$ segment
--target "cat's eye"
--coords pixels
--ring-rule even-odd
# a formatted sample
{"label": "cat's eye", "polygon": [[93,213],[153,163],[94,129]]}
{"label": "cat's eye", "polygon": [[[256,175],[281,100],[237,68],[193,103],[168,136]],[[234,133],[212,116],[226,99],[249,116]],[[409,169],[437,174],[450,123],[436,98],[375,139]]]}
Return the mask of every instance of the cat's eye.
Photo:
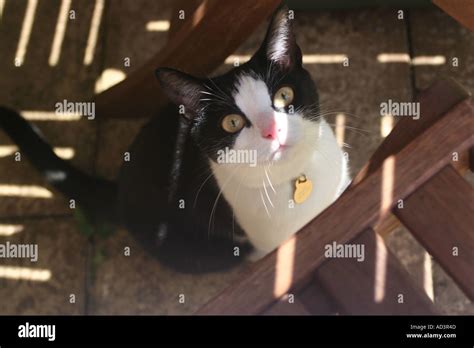
{"label": "cat's eye", "polygon": [[273,105],[278,108],[283,108],[288,106],[293,101],[294,97],[294,92],[292,88],[288,86],[284,86],[284,87],[279,88],[275,94],[274,95],[273,101]]}
{"label": "cat's eye", "polygon": [[245,125],[245,120],[243,116],[236,114],[232,114],[225,116],[222,120],[222,127],[225,131],[229,133],[233,133],[237,132],[242,129]]}

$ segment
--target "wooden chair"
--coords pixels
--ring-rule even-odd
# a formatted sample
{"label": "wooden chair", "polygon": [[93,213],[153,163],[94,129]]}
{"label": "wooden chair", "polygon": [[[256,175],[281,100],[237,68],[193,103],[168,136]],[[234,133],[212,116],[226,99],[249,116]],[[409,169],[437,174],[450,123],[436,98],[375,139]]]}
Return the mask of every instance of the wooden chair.
{"label": "wooden chair", "polygon": [[474,3],[469,0],[458,0],[454,1],[450,0],[432,0],[432,2],[456,20],[465,27],[474,32]]}
{"label": "wooden chair", "polygon": [[[468,168],[469,151],[472,171],[474,136],[474,104],[465,91],[452,82],[445,81],[436,84],[420,96],[421,116],[420,120],[402,119],[373,156],[365,168],[356,176],[351,187],[332,205],[277,250],[255,264],[251,271],[202,308],[198,314],[316,314],[339,313],[364,314],[430,314],[436,312],[431,301],[420,287],[415,285],[399,261],[386,247],[382,237],[402,222],[453,278],[472,300],[474,296],[474,239],[472,231],[474,224],[474,195],[472,187],[464,182],[460,174]],[[160,92],[153,72],[157,66],[169,66],[202,76],[209,74],[223,62],[279,5],[280,0],[245,0],[224,2],[216,0],[182,0],[177,2],[171,21],[170,40],[160,52],[122,82],[95,97],[97,114],[102,118],[125,117],[151,117],[168,101]],[[324,246],[333,242],[343,244],[349,242],[364,245],[366,257],[364,262],[347,259],[324,259]],[[471,26],[473,16],[461,15],[463,24]],[[184,9],[186,20],[178,20],[177,13]],[[445,0],[435,0],[437,4],[446,10]],[[459,17],[459,9],[448,12]],[[399,202],[403,202],[403,209],[398,208]]]}
{"label": "wooden chair", "polygon": [[[350,188],[334,203],[279,248],[255,264],[250,271],[199,310],[198,314],[318,314],[338,313],[347,314],[434,314],[437,310],[424,291],[416,285],[400,262],[387,248],[380,234],[388,233],[400,220],[464,291],[470,299],[474,300],[474,189],[459,175],[468,168],[470,151],[470,169],[473,170],[474,122],[474,102],[465,91],[454,82],[447,80],[436,83],[419,97],[421,118],[417,120],[405,118],[400,121],[374,154],[369,162],[355,178]],[[365,262],[347,258],[324,258],[325,246],[334,242],[365,245]]]}

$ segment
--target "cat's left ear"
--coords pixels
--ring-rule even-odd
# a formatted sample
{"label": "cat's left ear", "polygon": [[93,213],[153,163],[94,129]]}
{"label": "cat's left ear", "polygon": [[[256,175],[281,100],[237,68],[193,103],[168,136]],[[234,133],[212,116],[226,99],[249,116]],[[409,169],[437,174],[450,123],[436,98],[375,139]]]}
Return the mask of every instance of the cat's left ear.
{"label": "cat's left ear", "polygon": [[171,101],[177,105],[183,105],[185,109],[185,115],[188,119],[194,117],[197,113],[199,109],[202,88],[202,84],[200,80],[186,73],[170,68],[158,68],[155,72],[156,76],[160,83],[164,92],[171,100]]}
{"label": "cat's left ear", "polygon": [[302,54],[300,49],[296,42],[295,36],[293,30],[293,11],[290,11],[288,7],[285,5],[278,8],[273,15],[264,41],[259,51],[261,54],[265,54],[266,58],[276,64],[283,68],[289,69],[298,66],[302,66]]}

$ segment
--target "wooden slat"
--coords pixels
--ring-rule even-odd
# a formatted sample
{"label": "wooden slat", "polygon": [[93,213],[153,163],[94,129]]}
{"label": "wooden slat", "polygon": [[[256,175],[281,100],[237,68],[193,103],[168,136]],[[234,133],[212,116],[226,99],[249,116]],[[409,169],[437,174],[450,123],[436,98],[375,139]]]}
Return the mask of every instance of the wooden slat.
{"label": "wooden slat", "polygon": [[161,91],[154,72],[157,67],[172,67],[199,76],[204,76],[210,73],[222,63],[257,27],[265,19],[270,15],[279,4],[281,0],[251,0],[229,1],[209,0],[202,3],[195,11],[192,20],[186,21],[168,42],[162,50],[145,64],[120,83],[105,91],[95,98],[97,117],[149,117],[157,113],[168,101]]}
{"label": "wooden slat", "polygon": [[421,117],[416,120],[409,117],[405,117],[399,120],[393,129],[381,145],[377,149],[368,162],[356,176],[352,182],[352,185],[357,184],[381,166],[384,160],[391,155],[396,153],[427,129],[438,119],[456,105],[470,96],[469,92],[452,79],[441,79],[433,84],[430,88],[421,94],[417,99],[420,104],[420,111]]}
{"label": "wooden slat", "polygon": [[[371,172],[380,167],[384,160],[392,154],[396,153],[425,130],[442,115],[451,109],[456,104],[469,97],[470,93],[452,79],[442,79],[433,84],[429,89],[421,94],[417,99],[421,106],[421,113],[423,117],[417,120],[406,118],[401,119],[382,144],[371,157],[367,164],[352,181],[351,185],[355,185],[366,177]],[[400,225],[400,221],[393,215],[389,214],[386,218],[374,227],[374,230],[383,237],[387,236]],[[451,163],[462,175],[470,168],[470,161],[474,156],[469,156],[468,151],[459,153],[459,161]]]}
{"label": "wooden slat", "polygon": [[311,315],[311,313],[307,310],[302,302],[297,298],[293,299],[295,301],[290,303],[287,299],[282,299],[278,300],[273,306],[262,314],[264,315]]}
{"label": "wooden slat", "polygon": [[[187,22],[192,20],[193,16],[192,16],[195,11],[203,2],[203,0],[175,0],[170,20],[170,28],[168,32],[168,40],[173,40],[176,34],[183,26]],[[183,19],[179,18],[180,11],[184,11],[185,18]]]}
{"label": "wooden slat", "polygon": [[275,302],[270,308],[263,312],[264,315],[334,315],[340,312],[339,308],[331,297],[329,297],[327,293],[316,281],[312,281],[307,286],[293,294],[295,303],[290,303],[287,294]]}
{"label": "wooden slat", "polygon": [[422,289],[417,286],[404,267],[386,246],[382,238],[371,229],[368,229],[348,244],[356,246],[364,246],[364,259],[360,262],[354,258],[347,258],[329,259],[316,270],[316,281],[320,283],[340,306],[344,314],[393,315],[418,315],[435,314],[433,303]]}
{"label": "wooden slat", "polygon": [[[451,166],[447,166],[417,190],[405,200],[403,209],[394,209],[394,212],[402,222],[428,251],[453,278],[465,292],[472,301],[474,301],[474,189]],[[453,252],[455,246],[458,250],[458,255],[454,257]]]}
{"label": "wooden slat", "polygon": [[464,26],[474,32],[474,2],[471,0],[433,0],[434,3],[444,11],[455,19]]}
{"label": "wooden slat", "polygon": [[391,209],[396,200],[405,198],[437,172],[451,161],[451,152],[456,151],[463,151],[474,145],[474,136],[471,131],[474,126],[474,102],[469,99],[459,104],[398,153],[385,160],[382,165],[359,184],[347,190],[334,204],[324,211],[278,249],[285,250],[294,247],[293,271],[285,286],[274,287],[275,279],[278,279],[276,264],[278,250],[268,255],[258,263],[239,281],[226,289],[218,296],[199,311],[200,314],[230,313],[235,314],[252,314],[261,312],[270,305],[272,301],[286,293],[294,286],[298,287],[309,280],[312,273],[324,260],[324,246],[335,241],[339,243],[346,243],[370,226],[383,218],[384,214],[381,203],[381,197],[385,197],[384,208]]}
{"label": "wooden slat", "polygon": [[322,288],[320,284],[313,279],[311,279],[309,284],[300,291],[298,293],[298,297],[300,301],[305,307],[307,311],[314,315],[333,315],[338,314],[341,312],[339,307],[332,298],[328,295],[326,290]]}
{"label": "wooden slat", "polygon": [[463,176],[468,170],[472,170],[472,153],[474,148],[471,148],[470,150],[459,153],[458,161],[454,161],[450,164]]}
{"label": "wooden slat", "polygon": [[[474,148],[472,148],[468,151],[464,151],[459,154],[458,161],[454,161],[450,164],[462,175],[469,170],[473,171],[474,167]],[[373,227],[376,232],[381,236],[385,238],[397,228],[402,224],[394,214],[388,214],[385,218],[374,226]],[[377,154],[378,157],[380,154]]]}
{"label": "wooden slat", "polygon": [[391,214],[387,214],[385,218],[381,221],[380,221],[374,226],[373,227],[374,231],[378,233],[381,237],[385,238],[393,231],[401,225],[400,221],[397,219],[395,215]]}

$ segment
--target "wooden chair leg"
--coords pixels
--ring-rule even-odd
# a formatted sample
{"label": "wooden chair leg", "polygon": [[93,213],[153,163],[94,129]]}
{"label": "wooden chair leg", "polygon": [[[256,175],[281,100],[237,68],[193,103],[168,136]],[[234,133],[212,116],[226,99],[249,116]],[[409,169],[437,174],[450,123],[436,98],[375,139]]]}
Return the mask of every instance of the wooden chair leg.
{"label": "wooden chair leg", "polygon": [[404,267],[386,246],[382,238],[371,229],[367,229],[349,244],[356,246],[364,246],[364,260],[359,262],[356,258],[342,258],[327,260],[316,272],[316,281],[321,283],[322,287],[326,289],[334,301],[338,303],[345,314],[396,315],[408,315],[435,314],[433,303],[424,291],[416,285]]}
{"label": "wooden chair leg", "polygon": [[[326,290],[322,288],[321,284],[315,279],[302,289],[283,297],[279,300],[263,313],[265,315],[333,315],[338,314],[341,312],[339,307],[335,301],[328,295]],[[291,294],[294,298],[289,298]]]}
{"label": "wooden chair leg", "polygon": [[447,166],[405,200],[403,209],[398,209],[394,211],[401,221],[460,286],[469,298],[474,302],[474,189],[451,166]]}

